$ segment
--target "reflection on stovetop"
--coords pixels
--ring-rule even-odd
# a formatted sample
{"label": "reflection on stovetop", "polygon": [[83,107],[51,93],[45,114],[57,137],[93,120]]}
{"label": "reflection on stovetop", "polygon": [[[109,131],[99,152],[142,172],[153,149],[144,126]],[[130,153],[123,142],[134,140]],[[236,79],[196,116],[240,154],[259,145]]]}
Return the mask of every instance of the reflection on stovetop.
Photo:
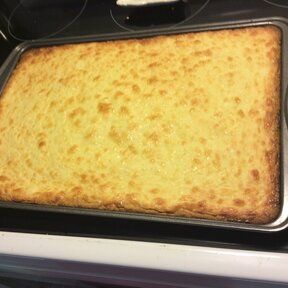
{"label": "reflection on stovetop", "polygon": [[6,32],[10,38],[22,39],[37,39],[51,36],[56,37],[117,32],[122,31],[130,31],[148,29],[167,28],[176,26],[224,21],[232,21],[236,19],[252,19],[256,17],[265,17],[273,15],[284,16],[288,13],[287,9],[288,3],[283,5],[283,0],[253,0],[255,1],[243,0],[234,1],[228,0],[184,0],[168,5],[138,8],[132,7],[121,7],[116,5],[115,0],[96,0],[92,1],[82,0],[61,0],[55,1],[51,0],[47,1],[33,0],[0,0],[1,6],[1,17],[6,27]]}
{"label": "reflection on stovetop", "polygon": [[110,12],[111,17],[117,26],[124,30],[131,31],[136,31],[140,30],[144,28],[155,29],[167,27],[171,28],[173,27],[182,25],[191,20],[204,10],[208,4],[209,4],[210,0],[198,0],[193,2],[189,1],[185,2],[181,1],[174,3],[170,5],[150,6],[141,8],[141,13],[139,13],[139,8],[120,7],[118,6],[111,7]]}
{"label": "reflection on stovetop", "polygon": [[[155,8],[120,8],[115,5],[115,0],[95,0],[91,1],[79,0],[63,0],[58,2],[58,10],[53,6],[58,1],[50,1],[33,0],[28,1],[12,0],[0,0],[0,64],[4,61],[13,48],[21,41],[14,38],[31,39],[46,37],[58,31],[53,37],[74,36],[94,34],[112,33],[122,31],[162,28],[178,25],[186,25],[248,19],[288,15],[288,11],[281,0],[241,0],[237,1],[225,0],[186,0],[186,2]],[[219,229],[203,228],[172,224],[146,223],[142,221],[120,220],[104,218],[97,218],[90,216],[82,216],[26,211],[7,209],[0,209],[0,230],[96,237],[128,239],[163,242],[247,249],[288,252],[288,230],[272,234],[232,231]],[[8,24],[10,20],[10,29],[14,36],[9,33]],[[78,17],[74,22],[73,17]]]}
{"label": "reflection on stovetop", "polygon": [[286,4],[284,0],[262,0],[266,3],[279,8],[286,8],[284,9],[288,8],[288,4],[286,0]]}

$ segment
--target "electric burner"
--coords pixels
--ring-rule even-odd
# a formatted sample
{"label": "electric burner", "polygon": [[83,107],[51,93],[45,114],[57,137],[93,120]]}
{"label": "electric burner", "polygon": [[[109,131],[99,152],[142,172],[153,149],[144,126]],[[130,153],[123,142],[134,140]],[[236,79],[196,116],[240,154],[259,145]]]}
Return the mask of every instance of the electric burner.
{"label": "electric burner", "polygon": [[207,6],[210,0],[198,0],[194,1],[180,1],[168,4],[163,5],[159,5],[134,7],[113,6],[110,10],[110,15],[115,24],[123,30],[132,31],[144,29],[163,28],[175,27],[176,26],[181,25],[195,17]]}
{"label": "electric burner", "polygon": [[[21,41],[26,40],[32,40],[50,37],[61,32],[69,26],[79,18],[83,12],[86,6],[88,0],[56,0],[58,1],[50,0],[43,1],[27,0],[22,0],[16,6],[9,15],[8,20],[8,29],[9,33],[13,38]],[[66,13],[62,13],[64,9]],[[46,21],[48,17],[50,21]]]}

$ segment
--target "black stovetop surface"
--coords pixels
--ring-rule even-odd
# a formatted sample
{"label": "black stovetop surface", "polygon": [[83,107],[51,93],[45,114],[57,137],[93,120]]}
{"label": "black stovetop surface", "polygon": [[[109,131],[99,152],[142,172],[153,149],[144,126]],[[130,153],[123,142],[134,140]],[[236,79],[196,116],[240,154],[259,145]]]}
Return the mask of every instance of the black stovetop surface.
{"label": "black stovetop surface", "polygon": [[[288,16],[288,0],[190,0],[176,4],[157,7],[137,8],[129,8],[117,7],[114,0],[23,0],[0,0],[0,63],[2,64],[13,48],[19,43],[26,39],[35,39],[53,37],[74,36],[120,32],[133,30],[152,29],[161,27],[180,26],[245,19],[251,21],[256,18],[276,16]],[[282,252],[288,252],[288,230],[271,234],[235,231],[187,226],[178,224],[148,223],[144,221],[136,221],[120,219],[98,218],[92,216],[61,214],[33,211],[8,209],[0,208],[0,230],[51,234],[124,239],[192,245],[203,245],[207,246]]]}

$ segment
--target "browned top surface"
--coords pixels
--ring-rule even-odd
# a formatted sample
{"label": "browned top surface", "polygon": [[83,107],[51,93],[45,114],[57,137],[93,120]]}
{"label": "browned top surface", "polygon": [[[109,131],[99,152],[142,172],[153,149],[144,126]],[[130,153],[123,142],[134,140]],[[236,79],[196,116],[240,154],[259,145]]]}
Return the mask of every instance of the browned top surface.
{"label": "browned top surface", "polygon": [[24,53],[0,100],[0,199],[7,200],[143,212],[164,213],[193,217],[214,218],[255,222],[269,222],[278,214],[279,142],[279,89],[280,33],[275,27],[263,27],[158,37],[149,39],[80,44],[37,49]]}

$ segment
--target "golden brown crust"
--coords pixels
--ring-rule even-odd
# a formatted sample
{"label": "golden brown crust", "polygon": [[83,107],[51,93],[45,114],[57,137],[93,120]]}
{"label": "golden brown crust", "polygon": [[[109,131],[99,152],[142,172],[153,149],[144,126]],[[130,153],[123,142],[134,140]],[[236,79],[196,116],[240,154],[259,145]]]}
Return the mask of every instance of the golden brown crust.
{"label": "golden brown crust", "polygon": [[25,52],[7,84],[0,101],[0,200],[93,208],[109,210],[138,212],[256,223],[268,223],[273,221],[279,213],[279,145],[280,77],[280,31],[272,26],[155,37],[147,39],[81,44],[35,49]]}

